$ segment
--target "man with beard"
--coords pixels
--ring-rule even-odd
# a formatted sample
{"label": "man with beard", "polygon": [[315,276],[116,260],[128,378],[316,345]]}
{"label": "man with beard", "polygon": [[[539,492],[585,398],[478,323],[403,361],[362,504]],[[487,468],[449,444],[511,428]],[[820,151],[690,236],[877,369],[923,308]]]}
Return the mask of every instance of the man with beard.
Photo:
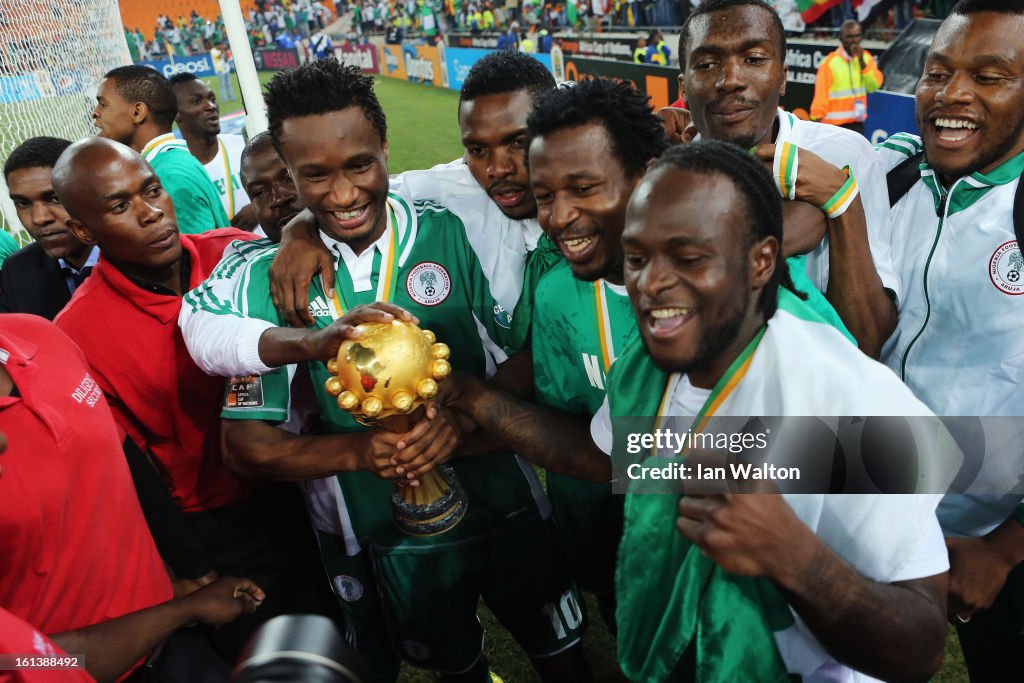
{"label": "man with beard", "polygon": [[[971,0],[958,3],[933,40],[916,93],[916,117],[921,136],[897,134],[878,147],[884,164],[896,175],[911,174],[892,207],[893,257],[906,286],[896,330],[886,346],[883,359],[934,412],[951,416],[1019,416],[1024,395],[1024,359],[1019,324],[1024,290],[1019,221],[1015,215],[1024,156],[1024,1]],[[1024,680],[1024,663],[1019,656],[1024,624],[1021,597],[1024,593],[1024,517],[1019,494],[1013,495],[948,495],[938,509],[951,558],[949,616],[957,627],[972,681]],[[1008,467],[1011,454],[1019,452],[1019,438],[1002,441],[986,428],[985,443],[973,449],[983,458],[972,491],[996,494],[1017,483],[1019,468]]]}
{"label": "man with beard", "polygon": [[[937,496],[832,495],[780,495],[773,488],[756,494],[652,495],[628,494],[616,582],[619,663],[633,681],[712,679],[716,680],[827,681],[917,680],[927,678],[939,667],[945,637],[944,608],[947,562],[934,511]],[[781,283],[785,272],[777,267],[782,231],[781,205],[769,174],[743,150],[714,140],[671,148],[648,171],[633,192],[626,212],[623,236],[624,279],[641,337],[622,351],[607,379],[607,399],[590,424],[565,414],[545,419],[511,401],[494,401],[478,381],[459,382],[452,406],[466,411],[486,429],[517,418],[525,424],[515,444],[524,456],[551,469],[603,481],[612,474],[606,453],[622,458],[633,433],[671,417],[710,418],[773,415],[931,415],[885,367],[857,351]],[[863,226],[863,210],[857,195],[842,208],[830,207],[829,200],[850,181],[840,170],[807,156],[807,183],[801,183],[799,199],[830,208],[844,228]],[[667,461],[659,456],[642,462],[644,468]]]}
{"label": "man with beard", "polygon": [[777,107],[786,85],[785,32],[776,12],[764,0],[706,0],[689,15],[680,33],[680,87],[700,138],[729,141],[746,149],[775,142],[776,157],[765,157],[784,199],[793,200],[798,166],[793,163],[796,148],[809,150],[838,168],[848,166],[860,187],[868,229],[850,234],[828,229],[823,240],[823,214],[815,207],[795,201],[783,202],[786,226],[783,256],[807,253],[805,268],[810,280],[827,297],[864,352],[875,358],[895,325],[896,311],[893,301],[899,294],[899,281],[890,264],[888,215],[883,171],[865,138],[842,128],[798,120]]}
{"label": "man with beard", "polygon": [[224,209],[233,226],[250,231],[257,225],[252,209],[248,209],[250,199],[240,180],[241,153],[245,143],[243,136],[235,134],[222,134],[216,95],[208,85],[193,74],[185,72],[177,74],[170,79],[177,102],[177,122],[191,154],[201,163],[217,189]]}

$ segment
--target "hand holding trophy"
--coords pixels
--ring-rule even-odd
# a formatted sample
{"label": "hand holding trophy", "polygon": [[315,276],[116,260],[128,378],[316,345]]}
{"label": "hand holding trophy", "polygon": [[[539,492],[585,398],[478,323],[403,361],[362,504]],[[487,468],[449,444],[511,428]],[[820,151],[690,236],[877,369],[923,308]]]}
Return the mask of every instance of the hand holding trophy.
{"label": "hand holding trophy", "polygon": [[[325,384],[326,391],[337,398],[338,405],[362,424],[402,433],[407,431],[421,418],[424,403],[437,394],[439,381],[443,381],[451,372],[448,345],[437,342],[433,333],[408,322],[396,321],[389,323],[364,323],[357,327],[362,333],[360,339],[342,342],[336,357],[327,361],[327,369],[332,375]],[[467,499],[450,465],[440,465],[423,477],[419,487],[395,486],[391,499],[395,523],[401,531],[410,535],[423,536],[440,534],[454,527],[466,513]]]}

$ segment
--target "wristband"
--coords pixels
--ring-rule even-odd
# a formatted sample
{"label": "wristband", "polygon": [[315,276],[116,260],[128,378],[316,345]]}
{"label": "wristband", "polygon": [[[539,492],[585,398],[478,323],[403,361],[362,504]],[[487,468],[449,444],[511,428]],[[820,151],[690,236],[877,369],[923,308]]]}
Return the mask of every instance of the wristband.
{"label": "wristband", "polygon": [[847,180],[842,186],[825,204],[820,207],[829,219],[835,219],[841,216],[847,210],[859,193],[857,184],[848,165],[842,169],[848,176]]}
{"label": "wristband", "polygon": [[797,146],[789,142],[782,142],[777,144],[773,161],[773,178],[782,198],[786,200],[795,200],[799,157]]}

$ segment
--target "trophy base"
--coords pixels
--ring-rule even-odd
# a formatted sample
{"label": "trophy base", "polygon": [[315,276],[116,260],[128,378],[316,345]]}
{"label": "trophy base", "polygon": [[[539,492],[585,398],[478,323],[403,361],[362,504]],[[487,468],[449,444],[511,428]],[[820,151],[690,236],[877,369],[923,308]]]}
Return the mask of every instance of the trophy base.
{"label": "trophy base", "polygon": [[421,487],[395,487],[391,496],[393,519],[399,530],[408,535],[421,537],[438,535],[446,532],[458,524],[465,514],[468,504],[465,494],[450,465],[441,465],[422,479]]}

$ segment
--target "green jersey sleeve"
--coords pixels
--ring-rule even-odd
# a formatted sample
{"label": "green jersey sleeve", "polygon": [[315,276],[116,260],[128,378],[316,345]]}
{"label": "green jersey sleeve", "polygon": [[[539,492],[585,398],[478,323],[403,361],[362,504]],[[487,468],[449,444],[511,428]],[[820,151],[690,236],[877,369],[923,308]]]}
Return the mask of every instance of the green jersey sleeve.
{"label": "green jersey sleeve", "polygon": [[163,186],[173,201],[180,232],[187,234],[197,234],[216,228],[230,226],[230,221],[223,207],[217,189],[200,163],[188,153],[183,150],[170,150],[156,156],[151,163]]}
{"label": "green jersey sleeve", "polygon": [[[296,366],[282,366],[262,375],[246,375],[232,377],[227,381],[224,404],[221,416],[226,419],[250,419],[284,423],[289,417],[291,396],[290,385]],[[276,249],[269,249],[250,260],[234,260],[232,277],[236,285],[229,299],[218,299],[218,303],[205,305],[225,311],[229,308],[244,317],[262,320],[277,326],[282,323],[269,294],[269,271]],[[225,271],[233,267],[229,263]]]}

